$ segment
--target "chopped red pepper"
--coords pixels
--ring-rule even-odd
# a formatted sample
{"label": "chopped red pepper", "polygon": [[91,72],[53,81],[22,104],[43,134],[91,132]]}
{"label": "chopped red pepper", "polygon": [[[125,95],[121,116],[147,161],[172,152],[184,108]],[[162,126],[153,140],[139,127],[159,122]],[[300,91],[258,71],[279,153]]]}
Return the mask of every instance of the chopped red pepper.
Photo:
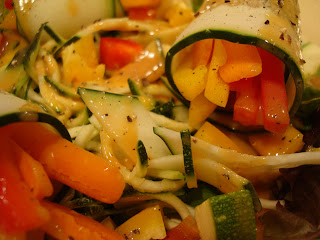
{"label": "chopped red pepper", "polygon": [[281,133],[285,132],[289,124],[290,120],[288,109],[287,99],[284,76],[284,68],[283,64],[280,60],[270,53],[259,48],[259,52],[262,60],[262,67],[263,71],[260,75],[261,81],[261,94],[264,117],[264,128],[269,131],[275,133]]}
{"label": "chopped red pepper", "polygon": [[4,5],[6,6],[4,7],[11,10],[12,8],[13,10],[13,1],[11,0],[5,0]]}
{"label": "chopped red pepper", "polygon": [[105,67],[112,71],[117,70],[121,68],[134,60],[140,54],[143,49],[143,46],[131,40],[122,39],[110,37],[103,37],[100,41],[100,61],[107,66]]}
{"label": "chopped red pepper", "polygon": [[241,79],[240,81],[234,82],[229,84],[230,89],[237,91],[237,95],[236,100],[234,106],[233,119],[239,122],[244,125],[257,125],[257,119],[259,107],[258,97],[260,93],[260,89],[259,78],[255,77],[256,78]]}
{"label": "chopped red pepper", "polygon": [[136,20],[148,20],[155,19],[156,17],[156,10],[152,8],[142,7],[138,7],[140,8],[130,8],[128,11],[128,15],[129,19]]}
{"label": "chopped red pepper", "polygon": [[189,215],[189,216],[184,219],[180,224],[173,228],[167,231],[167,236],[162,240],[199,240],[200,238],[199,232],[195,221],[193,217]]}
{"label": "chopped red pepper", "polygon": [[41,206],[39,201],[34,197],[28,187],[22,179],[16,160],[20,150],[16,151],[18,146],[14,141],[1,135],[0,140],[0,194],[0,211],[1,215],[0,220],[0,231],[6,234],[13,234],[37,228],[49,220],[49,214],[47,210]]}

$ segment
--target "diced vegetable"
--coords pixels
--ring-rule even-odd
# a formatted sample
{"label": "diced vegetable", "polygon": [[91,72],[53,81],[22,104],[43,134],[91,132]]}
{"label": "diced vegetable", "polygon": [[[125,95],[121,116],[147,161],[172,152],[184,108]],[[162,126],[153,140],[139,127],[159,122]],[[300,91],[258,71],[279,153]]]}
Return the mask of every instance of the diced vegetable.
{"label": "diced vegetable", "polygon": [[129,237],[136,240],[162,239],[166,236],[166,231],[164,225],[162,214],[162,210],[159,205],[147,208],[135,215],[114,230],[121,235],[127,238]]}
{"label": "diced vegetable", "polygon": [[52,195],[53,191],[53,187],[51,182],[49,178],[42,165],[23,150],[20,146],[16,145],[15,150],[17,154],[16,158],[16,162],[18,166],[24,181],[28,186],[31,191],[33,196],[39,200]]}
{"label": "diced vegetable", "polygon": [[143,49],[143,46],[131,40],[122,39],[109,37],[104,37],[100,39],[100,61],[105,64],[108,69],[112,71],[117,70],[121,68],[131,62],[140,55]]}
{"label": "diced vegetable", "polygon": [[136,20],[144,20],[142,21],[154,19],[156,18],[156,10],[153,8],[143,7],[139,7],[141,8],[130,8],[128,11],[128,15],[129,19]]}
{"label": "diced vegetable", "polygon": [[204,92],[200,94],[190,102],[189,113],[189,122],[190,126],[197,128],[201,126],[204,121],[210,116],[212,112],[216,109],[217,105],[216,105],[210,101],[204,96]]}
{"label": "diced vegetable", "polygon": [[252,200],[248,191],[244,190],[227,194],[219,195],[210,198],[200,205],[196,207],[195,216],[200,234],[202,240],[225,240],[229,239],[248,240],[256,240],[256,231],[255,216],[253,208]]}
{"label": "diced vegetable", "polygon": [[210,123],[209,122],[205,122],[198,130],[194,136],[197,138],[201,139],[209,143],[226,149],[230,149],[235,150],[239,152],[241,152],[241,151],[237,145],[227,136],[216,127]]}
{"label": "diced vegetable", "polygon": [[191,143],[191,136],[189,131],[187,130],[185,130],[180,132],[181,139],[182,145],[183,154],[184,162],[184,167],[186,176],[186,180],[188,188],[196,188],[197,186],[197,180],[194,168],[193,158],[192,154]]}
{"label": "diced vegetable", "polygon": [[284,67],[282,62],[276,57],[270,53],[266,52],[265,50],[259,49],[259,52],[261,56],[262,62],[263,71],[260,76],[261,80],[261,93],[262,103],[264,115],[264,125],[265,129],[271,132],[278,133],[283,133],[287,128],[289,124],[290,120],[287,101],[286,91],[284,77]]}
{"label": "diced vegetable", "polygon": [[124,180],[118,169],[114,166],[118,163],[113,159],[113,163],[91,153],[83,149],[64,139],[47,128],[38,123],[33,123],[19,123],[9,125],[1,129],[1,134],[12,137],[23,149],[42,164],[50,177],[58,180],[73,188],[96,199],[106,203],[113,203],[119,199],[124,189]]}
{"label": "diced vegetable", "polygon": [[98,52],[96,49],[92,33],[75,42],[64,48],[61,53],[63,65],[63,82],[68,85],[72,85],[76,87],[92,82],[98,82],[102,83],[105,71],[105,67],[103,64],[99,64]]}
{"label": "diced vegetable", "polygon": [[198,229],[194,218],[190,215],[184,219],[180,224],[173,228],[167,231],[167,236],[162,240],[200,240],[199,230]]}
{"label": "diced vegetable", "polygon": [[212,57],[208,71],[207,81],[205,89],[205,96],[208,100],[217,105],[223,107],[225,107],[228,101],[229,95],[229,85],[220,77],[219,72],[219,68],[225,64],[227,60],[227,54],[221,40],[215,40],[213,50]]}
{"label": "diced vegetable", "polygon": [[[234,105],[233,118],[234,120],[239,122],[243,125],[259,125],[258,120],[260,97],[260,78],[249,78],[247,79],[243,79],[239,81],[230,84],[230,89],[236,89],[237,93],[236,100]],[[232,86],[236,83],[239,86]]]}
{"label": "diced vegetable", "polygon": [[5,8],[10,9],[10,10],[13,9],[13,1],[11,0],[5,0],[4,2]]}
{"label": "diced vegetable", "polygon": [[265,156],[284,154],[290,154],[295,153],[301,151],[304,145],[303,138],[303,134],[291,125],[289,125],[287,129],[284,133],[279,134],[271,133],[265,133],[250,135],[249,140],[251,144],[260,155]]}
{"label": "diced vegetable", "polygon": [[115,71],[111,78],[108,79],[106,88],[107,87],[108,91],[116,93],[129,93],[130,91],[128,85],[128,79],[130,79],[138,84],[142,84],[142,79],[151,82],[155,81],[163,75],[164,71],[164,57],[161,43],[159,39],[156,39],[146,46],[144,53],[134,61],[126,65],[117,71]]}
{"label": "diced vegetable", "polygon": [[128,0],[120,0],[121,3],[124,8],[124,9],[128,9],[136,7],[155,7],[159,5],[160,4],[160,0],[134,0],[136,1]]}
{"label": "diced vegetable", "polygon": [[90,110],[98,119],[104,130],[116,144],[126,157],[126,161],[131,162],[134,166],[136,163],[136,146],[138,139],[142,141],[145,146],[148,155],[151,159],[162,156],[169,155],[170,153],[165,144],[153,133],[153,129],[156,125],[152,119],[148,110],[146,110],[141,102],[135,97],[104,92],[81,88],[79,88],[79,94]]}
{"label": "diced vegetable", "polygon": [[193,68],[198,67],[196,66],[202,65],[207,66],[211,59],[211,57],[214,41],[213,39],[204,39],[206,40],[202,40],[195,43],[194,44],[192,52],[193,54]]}
{"label": "diced vegetable", "polygon": [[41,206],[39,201],[34,196],[28,186],[23,180],[18,167],[17,158],[21,152],[20,148],[9,138],[5,135],[1,134],[0,141],[0,160],[1,164],[0,173],[0,210],[1,214],[0,223],[0,231],[8,234],[12,234],[30,230],[37,228],[49,220],[49,213]]}
{"label": "diced vegetable", "polygon": [[187,67],[181,67],[176,71],[174,75],[177,87],[182,95],[188,100],[191,101],[203,91],[206,85],[206,78],[207,70],[206,66],[202,65],[199,65],[194,69]]}
{"label": "diced vegetable", "polygon": [[108,240],[123,240],[125,239],[114,231],[110,229],[98,222],[86,216],[80,214],[72,210],[57,204],[47,201],[43,201],[42,203],[45,208],[49,211],[50,215],[50,221],[43,225],[41,228],[42,229],[51,236],[57,239],[76,239],[83,240],[87,239]]}
{"label": "diced vegetable", "polygon": [[227,41],[222,41],[222,42],[227,54],[227,60],[225,64],[219,68],[219,73],[221,77],[224,81],[229,83],[237,81],[244,78],[250,78],[254,77],[258,75],[262,72],[262,66],[260,57],[257,49],[255,46],[243,44],[234,43]]}

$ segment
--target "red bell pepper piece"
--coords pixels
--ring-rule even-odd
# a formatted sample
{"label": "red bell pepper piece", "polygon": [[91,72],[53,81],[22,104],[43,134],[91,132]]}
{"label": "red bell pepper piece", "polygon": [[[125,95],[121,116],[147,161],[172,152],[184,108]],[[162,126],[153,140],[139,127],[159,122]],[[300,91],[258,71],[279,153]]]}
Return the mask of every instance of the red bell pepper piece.
{"label": "red bell pepper piece", "polygon": [[259,82],[260,81],[258,77],[253,78],[243,79],[239,81],[235,82],[229,84],[230,89],[237,91],[236,101],[234,105],[233,120],[237,121],[244,125],[257,125],[257,119],[259,107],[259,103],[258,98],[260,93]]}
{"label": "red bell pepper piece", "polygon": [[4,5],[6,6],[4,7],[10,10],[13,9],[13,1],[11,0],[5,0]]}
{"label": "red bell pepper piece", "polygon": [[264,117],[264,128],[269,131],[275,133],[281,133],[285,132],[288,126],[290,121],[285,84],[284,75],[284,68],[283,64],[280,60],[270,53],[264,50],[260,49],[259,50],[262,62],[262,67],[263,71],[260,75],[261,81],[261,92],[262,102]]}
{"label": "red bell pepper piece", "polygon": [[141,7],[137,8],[130,8],[128,11],[128,15],[129,19],[136,20],[148,20],[155,19],[156,17],[156,10],[152,8],[144,7]]}
{"label": "red bell pepper piece", "polygon": [[20,150],[17,150],[18,145],[12,140],[1,135],[0,140],[0,213],[0,232],[7,234],[13,234],[30,230],[37,228],[49,220],[49,212],[41,206],[39,201],[35,198],[28,187],[22,179],[17,163],[17,156]]}
{"label": "red bell pepper piece", "polygon": [[107,66],[105,67],[111,71],[116,70],[121,68],[134,60],[141,52],[143,50],[143,46],[131,40],[122,39],[110,37],[103,37],[100,41],[100,61]]}
{"label": "red bell pepper piece", "polygon": [[199,240],[200,238],[199,232],[195,221],[193,217],[189,215],[189,216],[184,219],[180,224],[173,228],[167,231],[167,236],[162,240]]}

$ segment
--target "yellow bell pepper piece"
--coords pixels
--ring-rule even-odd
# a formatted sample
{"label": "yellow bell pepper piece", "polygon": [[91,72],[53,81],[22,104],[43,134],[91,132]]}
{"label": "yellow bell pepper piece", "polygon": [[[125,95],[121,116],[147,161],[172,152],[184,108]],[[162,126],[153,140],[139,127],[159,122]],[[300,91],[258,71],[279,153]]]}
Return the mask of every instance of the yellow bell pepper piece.
{"label": "yellow bell pepper piece", "polygon": [[156,206],[147,208],[143,210],[129,219],[121,225],[114,230],[123,236],[128,236],[130,239],[139,240],[162,239],[166,237],[166,232],[163,220],[161,208],[157,204]]}
{"label": "yellow bell pepper piece", "polygon": [[98,64],[98,53],[94,43],[93,36],[89,35],[82,38],[81,39],[65,48],[62,52],[63,72],[64,73],[63,78],[64,82],[68,84],[76,87],[89,82],[102,82],[104,76],[105,70],[105,66],[102,64]]}
{"label": "yellow bell pepper piece", "polygon": [[239,148],[232,140],[216,127],[210,123],[209,122],[205,122],[196,133],[194,136],[205,141],[209,143],[220,147],[226,149],[237,150],[235,151],[242,152]]}
{"label": "yellow bell pepper piece", "polygon": [[183,96],[185,98],[190,101],[191,101],[196,97],[204,90],[206,83],[206,79],[207,69],[204,65],[200,65],[193,69],[190,67],[183,66],[179,67],[175,73],[173,74],[173,78],[177,87],[179,91]]}
{"label": "yellow bell pepper piece", "polygon": [[210,115],[216,108],[218,106],[211,102],[204,96],[204,92],[200,94],[190,102],[189,115],[189,125],[195,128],[199,128]]}
{"label": "yellow bell pepper piece", "polygon": [[223,107],[225,107],[228,101],[229,93],[229,85],[224,81],[223,81],[218,72],[220,67],[226,63],[227,59],[227,55],[221,40],[216,39],[214,43],[214,47],[212,57],[209,68],[208,73],[208,77],[205,90],[205,96],[208,100],[217,105]]}
{"label": "yellow bell pepper piece", "polygon": [[252,145],[259,154],[265,156],[287,154],[298,152],[302,149],[304,145],[303,138],[303,134],[291,125],[290,124],[285,133],[281,134],[269,133],[263,133],[249,136],[249,140]]}

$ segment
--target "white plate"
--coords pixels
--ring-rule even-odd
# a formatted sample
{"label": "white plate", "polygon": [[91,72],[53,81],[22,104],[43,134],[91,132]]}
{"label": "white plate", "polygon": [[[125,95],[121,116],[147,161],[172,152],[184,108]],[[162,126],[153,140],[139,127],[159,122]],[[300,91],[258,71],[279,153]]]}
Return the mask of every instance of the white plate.
{"label": "white plate", "polygon": [[315,42],[320,45],[320,0],[298,0],[300,6],[301,12],[301,23],[302,37],[303,43],[309,42],[310,41]]}

